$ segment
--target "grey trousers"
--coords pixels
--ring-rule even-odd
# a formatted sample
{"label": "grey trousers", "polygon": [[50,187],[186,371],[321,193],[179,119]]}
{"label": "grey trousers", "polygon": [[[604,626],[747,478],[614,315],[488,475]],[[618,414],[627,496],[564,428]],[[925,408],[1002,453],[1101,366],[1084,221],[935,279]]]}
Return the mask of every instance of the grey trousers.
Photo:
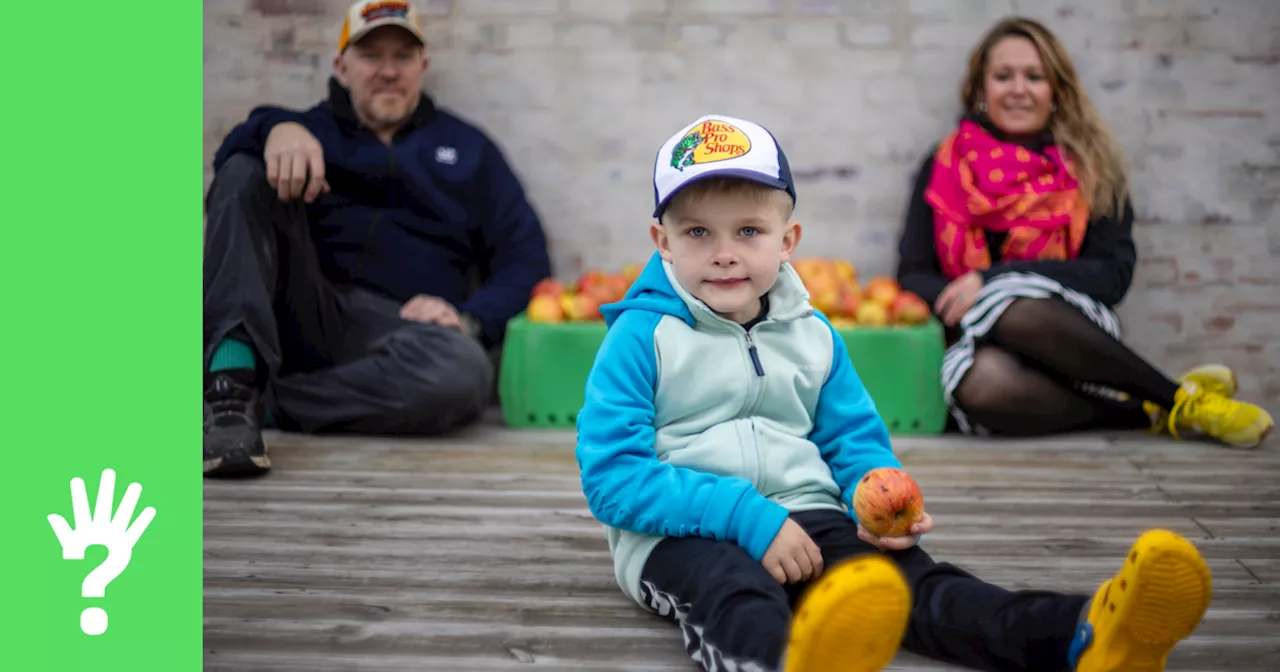
{"label": "grey trousers", "polygon": [[242,154],[230,158],[215,176],[206,203],[207,223],[204,254],[204,357],[205,371],[218,344],[229,335],[248,340],[260,357],[267,380],[266,401],[278,427],[285,430],[312,433],[437,434],[475,421],[488,404],[494,381],[494,366],[480,343],[455,329],[401,320],[399,302],[357,287],[334,284],[321,270],[301,200],[282,204],[267,182],[262,160]]}

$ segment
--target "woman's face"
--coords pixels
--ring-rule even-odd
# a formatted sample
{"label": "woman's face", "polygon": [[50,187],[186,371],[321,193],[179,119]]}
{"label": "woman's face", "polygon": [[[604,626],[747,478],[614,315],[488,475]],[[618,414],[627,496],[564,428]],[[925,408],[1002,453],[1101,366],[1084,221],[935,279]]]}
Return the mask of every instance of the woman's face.
{"label": "woman's face", "polygon": [[988,116],[997,128],[1010,136],[1030,136],[1040,133],[1047,125],[1053,103],[1053,94],[1037,50],[1029,39],[1018,36],[1008,36],[996,43],[990,51],[984,76],[982,100],[986,103]]}

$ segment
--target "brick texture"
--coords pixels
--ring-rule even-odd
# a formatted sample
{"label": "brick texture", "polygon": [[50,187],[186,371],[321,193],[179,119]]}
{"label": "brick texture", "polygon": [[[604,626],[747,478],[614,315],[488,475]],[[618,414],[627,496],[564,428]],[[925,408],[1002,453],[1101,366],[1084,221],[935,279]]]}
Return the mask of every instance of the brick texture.
{"label": "brick texture", "polygon": [[[1070,49],[1086,88],[1120,138],[1132,166],[1140,264],[1132,291],[1119,311],[1134,347],[1170,373],[1203,361],[1221,361],[1239,368],[1243,393],[1280,412],[1280,15],[1271,0],[909,0],[417,0],[427,16],[432,64],[426,83],[438,102],[489,131],[506,151],[546,223],[557,274],[569,278],[587,266],[615,267],[647,257],[653,151],[676,127],[710,110],[747,117],[769,126],[783,141],[800,183],[798,215],[807,225],[802,251],[847,257],[867,275],[892,272],[911,174],[925,151],[945,133],[959,111],[956,90],[969,48],[991,21],[1013,10],[1046,21]],[[228,0],[205,3],[205,184],[211,179],[209,162],[221,138],[258,103],[309,106],[322,97],[346,0]]]}

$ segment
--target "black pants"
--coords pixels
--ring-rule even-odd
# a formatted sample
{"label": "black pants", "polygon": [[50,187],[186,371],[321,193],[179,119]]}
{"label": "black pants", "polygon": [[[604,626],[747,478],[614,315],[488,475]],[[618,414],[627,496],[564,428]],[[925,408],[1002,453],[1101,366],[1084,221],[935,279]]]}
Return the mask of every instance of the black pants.
{"label": "black pants", "polygon": [[230,334],[249,339],[267,373],[269,405],[280,428],[292,431],[391,434],[435,434],[478,419],[488,402],[494,375],[491,362],[480,343],[453,328],[410,322],[399,318],[400,303],[362,289],[335,285],[323,275],[300,200],[282,204],[267,182],[263,161],[239,154],[228,160],[216,175],[208,196],[204,267],[204,359],[206,370],[215,347]]}
{"label": "black pants", "polygon": [[[1067,650],[1088,597],[1041,591],[1010,591],[986,583],[949,564],[935,562],[923,549],[918,547],[888,554],[905,571],[913,603],[903,647],[908,651],[953,664],[981,670],[1059,672],[1067,667]],[[708,670],[778,668],[788,636],[792,610],[809,583],[780,585],[737,544],[690,537],[665,539],[653,551],[641,576],[644,602],[681,624],[688,653]],[[844,514],[833,510],[799,512],[791,515],[819,546],[827,569],[852,556],[879,551],[857,537],[856,525]]]}

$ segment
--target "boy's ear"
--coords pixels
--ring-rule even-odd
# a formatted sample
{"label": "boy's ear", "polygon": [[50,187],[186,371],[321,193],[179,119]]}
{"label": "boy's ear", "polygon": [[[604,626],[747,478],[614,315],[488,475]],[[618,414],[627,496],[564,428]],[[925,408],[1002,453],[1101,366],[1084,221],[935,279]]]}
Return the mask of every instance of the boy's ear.
{"label": "boy's ear", "polygon": [[658,250],[661,257],[664,261],[671,262],[671,254],[669,244],[669,238],[664,226],[659,221],[655,220],[651,224],[650,230],[651,236]]}
{"label": "boy's ear", "polygon": [[781,254],[781,262],[785,263],[790,261],[799,242],[802,232],[802,224],[797,221],[791,221],[784,230]]}

